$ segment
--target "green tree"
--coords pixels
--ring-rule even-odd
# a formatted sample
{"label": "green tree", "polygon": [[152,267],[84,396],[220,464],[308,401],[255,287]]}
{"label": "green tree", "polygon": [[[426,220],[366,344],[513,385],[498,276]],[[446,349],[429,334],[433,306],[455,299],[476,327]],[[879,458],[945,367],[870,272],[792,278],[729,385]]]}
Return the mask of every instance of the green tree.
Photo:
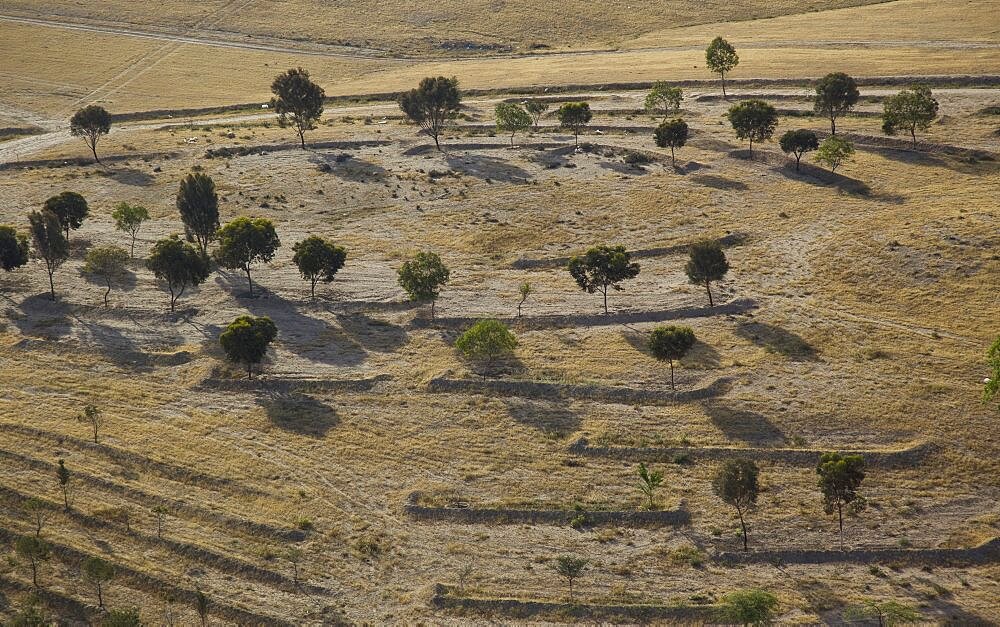
{"label": "green tree", "polygon": [[95,405],[88,403],[84,408],[81,414],[77,414],[76,421],[89,425],[93,432],[93,440],[95,444],[98,443],[98,435],[99,429],[104,423],[103,413]]}
{"label": "green tree", "polygon": [[770,593],[759,589],[732,592],[724,596],[720,605],[717,619],[724,623],[747,625],[764,625],[772,621],[779,604],[777,597]]}
{"label": "green tree", "polygon": [[917,142],[915,134],[917,130],[927,130],[938,114],[939,104],[933,97],[930,88],[924,85],[916,85],[884,100],[883,123],[883,132],[888,135],[894,135],[900,131],[907,131],[911,136],[914,148]]}
{"label": "green tree", "polygon": [[[1000,396],[1000,336],[998,336],[986,353],[988,366],[990,369],[990,375],[984,380],[983,403],[989,403]],[[1000,410],[1000,404],[997,409]]]}
{"label": "green tree", "polygon": [[753,141],[765,141],[771,139],[778,122],[777,112],[773,106],[761,100],[754,99],[741,102],[730,107],[728,114],[729,120],[738,138],[749,140],[749,152],[752,159]]}
{"label": "green tree", "polygon": [[675,149],[683,147],[686,143],[689,133],[689,129],[687,123],[680,119],[673,119],[675,120],[665,121],[658,126],[654,132],[654,137],[656,145],[661,148],[669,147],[671,151],[672,165],[676,165],[675,160]]}
{"label": "green tree", "polygon": [[880,601],[866,599],[862,603],[848,607],[844,613],[844,619],[848,621],[866,620],[875,620],[880,627],[888,627],[893,625],[924,622],[924,618],[921,613],[914,608],[895,601]]}
{"label": "green tree", "polygon": [[203,627],[207,626],[208,615],[209,617],[210,602],[208,598],[200,589],[196,589],[196,609]]}
{"label": "green tree", "polygon": [[309,79],[309,72],[301,68],[289,70],[277,76],[270,87],[274,96],[270,102],[270,106],[278,115],[278,122],[281,127],[294,127],[299,137],[301,149],[305,148],[304,137],[305,131],[314,129],[323,112],[324,90]]}
{"label": "green tree", "polygon": [[854,147],[850,141],[838,137],[830,136],[824,140],[817,151],[816,160],[821,163],[830,167],[831,171],[835,172],[836,168],[849,159],[854,153]]}
{"label": "green tree", "polygon": [[518,105],[513,103],[501,102],[496,105],[495,109],[496,127],[498,132],[510,132],[510,143],[513,148],[516,132],[525,130],[531,127],[532,123],[532,119],[528,112]]}
{"label": "green tree", "polygon": [[533,98],[525,101],[524,104],[524,108],[532,118],[534,130],[537,132],[539,128],[539,122],[549,108],[549,104],[541,99]]}
{"label": "green tree", "polygon": [[101,627],[142,627],[141,616],[138,608],[133,607],[127,608],[112,609],[108,612],[100,623]]}
{"label": "green tree", "polygon": [[315,287],[320,280],[329,283],[333,281],[337,273],[345,264],[347,255],[346,250],[330,241],[318,236],[311,236],[293,245],[293,260],[303,278],[310,281],[311,297],[315,299]]}
{"label": "green tree", "polygon": [[438,297],[440,290],[450,279],[450,272],[437,254],[430,252],[420,252],[411,260],[405,262],[398,271],[398,283],[414,302],[431,302],[431,319],[434,320],[435,310],[435,302]]}
{"label": "green tree", "polygon": [[726,74],[732,71],[739,63],[739,57],[734,47],[727,41],[721,37],[716,37],[709,45],[706,50],[706,66],[714,73],[719,74],[722,82],[723,97],[727,99],[725,78]]}
{"label": "green tree", "polygon": [[29,243],[26,235],[18,233],[14,227],[6,225],[0,225],[0,267],[6,272],[12,271],[27,264],[29,260]]}
{"label": "green tree", "polygon": [[265,263],[271,261],[280,245],[273,223],[265,218],[238,217],[219,229],[217,236],[219,247],[215,254],[215,258],[221,266],[231,269],[239,269],[244,271],[248,280],[250,298],[253,298],[253,284],[251,276],[251,266],[255,263]]}
{"label": "green tree", "polygon": [[70,119],[70,131],[73,136],[82,137],[92,151],[96,162],[100,163],[96,150],[100,138],[110,132],[112,121],[111,115],[103,108],[97,105],[90,105],[77,111]]}
{"label": "green tree", "polygon": [[655,510],[654,495],[655,490],[663,483],[664,478],[662,471],[652,471],[648,470],[644,463],[640,463],[637,471],[640,481],[639,488],[648,499],[648,509]]}
{"label": "green tree", "polygon": [[147,260],[147,267],[160,280],[166,283],[170,294],[170,312],[175,311],[175,304],[187,288],[199,285],[206,280],[209,274],[208,261],[193,246],[180,240],[176,234],[155,243]]}
{"label": "green tree", "polygon": [[568,270],[581,289],[588,293],[601,292],[603,296],[605,314],[609,314],[607,300],[609,288],[619,291],[625,289],[619,284],[623,281],[634,278],[640,273],[640,267],[638,263],[631,262],[631,256],[622,245],[612,246],[602,245],[590,249],[582,256],[573,256],[568,263]]}
{"label": "green tree", "polygon": [[657,114],[662,116],[665,122],[668,115],[679,111],[683,98],[683,93],[680,87],[671,86],[666,82],[659,81],[654,83],[650,91],[645,98],[645,109],[652,114]]}
{"label": "green tree", "polygon": [[797,130],[789,130],[780,137],[779,144],[782,151],[786,154],[793,154],[796,160],[796,171],[800,171],[800,161],[802,156],[807,152],[815,150],[820,146],[815,132],[805,129],[799,129]]}
{"label": "green tree", "polygon": [[40,537],[42,529],[48,517],[49,509],[47,503],[37,498],[33,497],[26,500],[22,503],[21,508],[25,515],[29,517],[35,526],[35,536]]}
{"label": "green tree", "polygon": [[45,561],[49,558],[51,549],[48,543],[44,540],[35,536],[20,536],[15,543],[15,551],[17,556],[28,562],[32,573],[32,581],[35,588],[39,588],[38,579],[38,567],[41,561]]}
{"label": "green tree", "polygon": [[54,289],[54,272],[69,258],[69,246],[58,217],[52,212],[48,210],[32,212],[28,215],[33,249],[36,256],[44,261],[49,279],[51,300],[55,301],[56,297]]}
{"label": "green tree", "polygon": [[562,104],[556,113],[562,127],[569,129],[573,132],[576,145],[578,145],[578,138],[581,131],[588,124],[592,118],[592,112],[587,102],[570,102]]}
{"label": "green tree", "polygon": [[528,282],[524,282],[518,287],[519,294],[521,298],[517,306],[517,317],[520,318],[522,314],[522,307],[533,292],[532,285]]}
{"label": "green tree", "polygon": [[83,273],[94,277],[104,282],[106,287],[104,296],[105,307],[109,306],[108,298],[114,283],[123,278],[127,272],[127,266],[130,256],[128,252],[118,246],[110,245],[90,249],[86,254],[83,267]]}
{"label": "green tree", "polygon": [[458,113],[462,97],[458,85],[457,78],[440,77],[426,77],[422,79],[417,88],[403,94],[399,100],[400,109],[424,131],[434,139],[436,147],[440,150],[439,136],[447,121],[455,117]]}
{"label": "green tree", "polygon": [[165,519],[170,510],[167,507],[160,505],[151,508],[156,520],[157,532],[157,538],[162,538]]}
{"label": "green tree", "polygon": [[65,191],[46,200],[42,209],[50,211],[57,216],[60,224],[64,231],[65,237],[68,241],[70,229],[75,230],[80,228],[84,220],[89,215],[89,207],[84,197],[77,192]]}
{"label": "green tree", "polygon": [[69,497],[70,487],[71,473],[65,465],[64,459],[58,459],[58,467],[56,471],[56,477],[60,487],[64,500],[64,509],[69,512],[70,506],[70,501]]}
{"label": "green tree", "polygon": [[269,317],[256,317],[244,315],[235,319],[220,336],[219,341],[229,360],[238,363],[244,364],[247,370],[248,378],[253,378],[253,366],[262,362],[271,343],[277,337],[277,328]]}
{"label": "green tree", "polygon": [[116,574],[116,570],[113,564],[99,557],[92,557],[85,558],[82,564],[81,569],[85,579],[94,585],[96,590],[100,609],[104,608],[103,593],[103,587],[114,578]]}
{"label": "green tree", "polygon": [[581,576],[589,562],[586,559],[570,555],[562,555],[556,558],[555,570],[559,575],[567,580],[570,598],[573,599],[574,595],[573,586],[574,581]]}
{"label": "green tree", "polygon": [[481,375],[485,380],[496,359],[512,354],[513,350],[517,345],[516,338],[504,324],[494,319],[484,319],[476,322],[459,337],[455,343],[456,348],[467,358],[486,363]]}
{"label": "green tree", "polygon": [[690,350],[695,342],[695,336],[692,328],[672,325],[655,328],[651,334],[648,345],[650,351],[657,360],[669,362],[671,378],[671,388],[675,390],[674,373],[674,361],[682,359]]}
{"label": "green tree", "polygon": [[220,224],[219,219],[218,198],[214,182],[210,176],[202,173],[193,173],[188,175],[181,181],[176,200],[176,206],[181,215],[187,236],[198,243],[202,255],[207,255],[207,246],[215,237]]}
{"label": "green tree", "polygon": [[835,510],[838,515],[841,548],[843,551],[843,507],[850,506],[856,511],[864,507],[864,499],[857,493],[865,476],[865,464],[861,455],[844,455],[834,452],[822,454],[816,469],[819,478],[818,485],[821,492],[826,513],[831,515]]}
{"label": "green tree", "polygon": [[742,530],[744,551],[748,550],[748,531],[744,516],[755,507],[760,490],[759,481],[759,469],[753,461],[746,459],[738,458],[725,461],[713,479],[713,491],[722,501],[734,507],[738,514]]}
{"label": "green tree", "polygon": [[828,74],[818,81],[815,89],[814,110],[818,115],[823,115],[829,119],[831,124],[831,135],[836,135],[836,118],[847,114],[858,102],[860,95],[856,82],[852,77],[842,72],[836,72]]}
{"label": "green tree", "polygon": [[130,258],[134,256],[134,248],[137,235],[143,223],[150,219],[150,216],[147,208],[141,205],[119,202],[112,212],[112,217],[115,221],[117,229],[131,235],[130,254]]}
{"label": "green tree", "polygon": [[722,280],[730,268],[720,242],[716,240],[703,240],[692,245],[688,262],[686,263],[685,270],[690,282],[694,284],[705,285],[708,296],[710,308],[714,305],[710,282]]}

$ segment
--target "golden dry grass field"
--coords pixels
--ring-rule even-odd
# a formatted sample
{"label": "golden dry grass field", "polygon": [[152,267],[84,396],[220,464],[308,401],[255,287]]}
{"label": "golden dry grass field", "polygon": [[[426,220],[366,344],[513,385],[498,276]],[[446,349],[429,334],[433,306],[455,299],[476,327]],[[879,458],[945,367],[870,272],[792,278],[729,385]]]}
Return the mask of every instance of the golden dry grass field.
{"label": "golden dry grass field", "polygon": [[[211,624],[475,624],[520,622],[507,615],[450,612],[433,606],[434,584],[466,581],[464,597],[567,602],[565,583],[552,569],[557,556],[574,553],[590,561],[573,601],[587,605],[711,606],[729,592],[756,586],[776,594],[781,624],[841,623],[846,609],[865,600],[896,601],[915,608],[926,622],[975,624],[1000,622],[1000,561],[953,566],[921,550],[970,548],[1000,536],[998,409],[980,402],[986,349],[1000,331],[1000,118],[982,111],[1000,104],[1000,89],[963,80],[934,89],[941,114],[915,149],[881,143],[880,102],[898,86],[865,85],[861,105],[837,127],[858,140],[856,157],[831,174],[816,164],[797,174],[772,141],[755,147],[753,160],[733,135],[716,85],[686,88],[682,116],[693,130],[674,167],[653,141],[641,91],[590,89],[564,97],[589,100],[596,114],[580,151],[549,114],[539,132],[519,136],[515,147],[488,131],[499,96],[470,97],[437,151],[389,102],[329,106],[306,151],[266,113],[119,123],[100,147],[106,166],[75,164],[90,152],[60,121],[83,103],[98,102],[118,112],[264,101],[272,75],[290,65],[309,67],[331,95],[395,91],[432,72],[458,76],[463,86],[491,89],[706,77],[702,47],[715,33],[730,34],[742,55],[735,78],[809,77],[840,69],[859,76],[998,74],[998,35],[991,3],[907,0],[813,13],[822,3],[748,3],[733,17],[723,3],[663,4],[641,21],[628,4],[584,5],[568,19],[516,2],[445,4],[432,10],[385,2],[311,9],[310,2],[46,3],[0,1],[0,25],[1,127],[36,124],[44,134],[0,142],[0,221],[27,230],[27,214],[64,189],[84,194],[92,214],[71,236],[72,257],[55,273],[56,303],[39,260],[0,279],[0,619],[22,610],[33,588],[27,563],[12,551],[14,537],[34,533],[21,501],[34,496],[48,504],[42,535],[57,549],[39,568],[42,606],[70,625],[101,620],[93,587],[80,576],[81,557],[99,555],[119,566],[104,595],[109,608],[139,607],[144,624],[199,624],[192,591],[207,595]],[[848,550],[912,549],[916,558],[728,566],[720,556],[741,550],[736,515],[711,493],[718,462],[697,455],[715,446],[759,456],[782,450],[930,451],[899,465],[870,465],[862,490],[869,507],[845,520]],[[120,200],[144,204],[152,216],[139,233],[136,257],[182,226],[173,200],[181,177],[194,170],[211,175],[218,186],[222,221],[249,214],[274,220],[282,245],[274,260],[253,270],[260,294],[250,299],[242,274],[217,269],[170,314],[167,294],[138,259],[105,308],[102,287],[80,274],[88,246],[128,243],[110,216]],[[403,506],[415,491],[427,505],[567,510],[642,510],[635,458],[580,455],[570,450],[583,437],[597,447],[684,447],[692,458],[648,459],[666,477],[657,505],[690,513],[690,524],[675,528],[416,521]],[[609,297],[613,315],[602,320],[599,295],[580,291],[564,268],[517,269],[518,261],[562,258],[603,242],[646,251],[729,234],[740,237],[726,252],[733,269],[715,290],[718,304],[752,302],[752,309],[707,315],[704,288],[687,283],[683,251],[641,257],[641,274]],[[812,465],[763,461],[760,504],[749,517],[751,550],[837,549],[837,518],[824,513]],[[452,346],[463,325],[448,319],[513,316],[522,281],[534,285],[522,323],[511,324],[519,344],[495,380],[521,383],[514,393],[439,390],[436,379],[480,380]],[[725,383],[714,397],[670,402],[669,371],[644,348],[655,323],[633,321],[646,312],[677,312],[699,340],[676,370],[679,391]],[[252,382],[224,358],[217,336],[233,318],[246,313],[271,316],[279,331],[260,379]],[[431,325],[395,282],[399,264],[423,249],[439,253],[452,272]],[[291,259],[293,244],[314,233],[347,247],[347,265],[313,302]],[[736,88],[734,98],[760,96],[783,110],[775,137],[792,128],[829,129],[824,119],[801,115],[812,106],[803,84]],[[502,43],[520,51],[539,41],[565,50],[521,57],[480,51],[445,58],[442,39]],[[76,417],[91,402],[106,418],[97,446]],[[62,458],[71,472],[71,509],[65,512],[54,466]],[[124,29],[230,42],[224,46],[111,32]],[[532,393],[530,381],[570,386],[562,397]],[[624,403],[608,396],[620,388],[643,392],[648,401]],[[533,621],[569,622],[568,604]],[[23,18],[96,26],[99,31],[44,25]],[[655,157],[638,168],[623,162],[635,150]],[[242,148],[234,156],[209,158],[207,149]],[[246,34],[256,49],[231,45]],[[370,48],[344,54],[341,43]]]}

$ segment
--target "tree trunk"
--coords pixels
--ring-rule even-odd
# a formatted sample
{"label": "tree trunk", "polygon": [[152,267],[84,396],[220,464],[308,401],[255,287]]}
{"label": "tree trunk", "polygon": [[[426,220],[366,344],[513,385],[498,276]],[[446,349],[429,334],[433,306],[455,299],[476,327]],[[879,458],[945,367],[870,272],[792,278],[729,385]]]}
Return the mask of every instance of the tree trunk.
{"label": "tree trunk", "polygon": [[720,71],[720,75],[722,83],[723,98],[727,100],[726,88],[725,77],[725,73]]}
{"label": "tree trunk", "polygon": [[98,442],[98,426],[95,422],[93,425],[93,440],[96,445]]}
{"label": "tree trunk", "polygon": [[62,485],[62,490],[64,498],[64,509],[69,512],[70,507],[68,501],[68,490],[66,485]]}
{"label": "tree trunk", "polygon": [[578,138],[579,130],[576,130],[574,134],[575,138],[575,145],[577,146],[579,145]]}
{"label": "tree trunk", "polygon": [[130,259],[134,259],[134,249],[136,237],[136,233],[133,232],[131,241],[130,254]]}
{"label": "tree trunk", "polygon": [[915,136],[915,128],[911,128],[911,132],[912,144],[914,148],[916,148],[917,142]]}
{"label": "tree trunk", "polygon": [[56,297],[54,289],[54,283],[53,279],[54,269],[48,269],[48,274],[50,286],[50,297],[53,302],[56,300]]}
{"label": "tree trunk", "polygon": [[604,286],[603,293],[603,298],[604,312],[607,316],[609,312],[608,308],[607,297],[607,286]]}
{"label": "tree trunk", "polygon": [[842,505],[838,501],[838,514],[840,537],[840,547],[843,552],[844,549],[843,528]]}
{"label": "tree trunk", "polygon": [[441,151],[441,146],[440,148],[438,133],[434,132],[436,133],[432,133],[433,138],[435,142],[436,147],[439,152]]}
{"label": "tree trunk", "polygon": [[833,137],[836,133],[836,131],[835,116],[831,114],[830,118],[831,124],[831,134]]}
{"label": "tree trunk", "polygon": [[737,509],[741,525],[743,536],[743,541],[744,551],[748,551],[748,535],[747,530],[743,516],[742,512],[739,507]]}
{"label": "tree trunk", "polygon": [[672,166],[675,167],[675,155],[674,146],[671,146],[671,150]]}
{"label": "tree trunk", "polygon": [[514,143],[514,139],[515,133],[512,132],[510,139],[510,144],[513,149]]}
{"label": "tree trunk", "polygon": [[109,307],[109,304],[108,297],[112,288],[109,280],[107,283],[107,288],[104,295],[105,308]]}
{"label": "tree trunk", "polygon": [[671,377],[671,386],[672,390],[675,390],[674,371],[674,367],[673,360],[671,359],[667,361],[669,361]]}
{"label": "tree trunk", "polygon": [[800,161],[802,154],[800,153],[796,153],[796,172],[800,172]]}
{"label": "tree trunk", "polygon": [[32,572],[32,578],[33,584],[36,589],[39,588],[37,577],[37,564],[35,558],[29,558],[31,566]]}
{"label": "tree trunk", "polygon": [[714,307],[714,304],[711,290],[710,285],[710,281],[706,279],[705,283],[708,296],[710,305],[710,307]]}
{"label": "tree trunk", "polygon": [[312,277],[311,282],[311,299],[315,301],[315,289],[317,281],[317,279]]}
{"label": "tree trunk", "polygon": [[96,163],[101,164],[101,162],[96,152],[96,141],[92,142],[89,142]]}
{"label": "tree trunk", "polygon": [[253,285],[251,277],[250,269],[249,264],[244,267],[247,276],[249,288],[249,296],[253,299]]}
{"label": "tree trunk", "polygon": [[752,136],[749,140],[749,157],[752,161],[753,155],[753,140]]}
{"label": "tree trunk", "polygon": [[432,299],[431,302],[432,307],[431,308],[431,318],[433,322],[435,318],[435,309],[436,299]]}
{"label": "tree trunk", "polygon": [[102,587],[100,582],[97,582],[97,591],[99,603],[99,608],[104,608],[103,600]]}
{"label": "tree trunk", "polygon": [[299,128],[298,132],[300,139],[300,148],[304,150],[305,149],[304,136],[304,130],[300,129]]}
{"label": "tree trunk", "polygon": [[248,362],[247,365],[248,379],[251,380],[253,375],[252,365],[253,364]]}

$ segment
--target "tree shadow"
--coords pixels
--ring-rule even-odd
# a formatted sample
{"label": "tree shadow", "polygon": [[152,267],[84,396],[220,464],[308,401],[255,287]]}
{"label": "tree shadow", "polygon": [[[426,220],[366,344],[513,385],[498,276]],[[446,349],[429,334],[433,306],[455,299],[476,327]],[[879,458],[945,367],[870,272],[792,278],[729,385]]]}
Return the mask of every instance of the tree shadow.
{"label": "tree shadow", "polygon": [[705,412],[712,422],[727,438],[757,445],[780,444],[786,440],[782,431],[761,414],[743,409],[723,405],[718,402],[707,402],[702,405]]}
{"label": "tree shadow", "polygon": [[767,350],[784,356],[796,361],[814,361],[818,359],[817,350],[805,340],[796,334],[777,326],[759,322],[742,323],[736,330],[736,334]]}
{"label": "tree shadow", "polygon": [[58,339],[66,336],[70,333],[72,326],[70,310],[70,306],[61,300],[51,301],[48,291],[23,299],[18,306],[16,315],[11,317],[14,324],[23,335],[30,335],[50,339]]}
{"label": "tree shadow", "polygon": [[[155,367],[177,365],[190,361],[190,354],[185,352],[177,355],[165,355],[151,354],[116,327],[78,319],[86,336],[87,344],[94,347],[107,359],[118,366],[140,372],[150,372]],[[180,346],[184,341],[180,335],[175,333],[169,335],[161,328],[156,341],[165,345]]]}
{"label": "tree shadow", "polygon": [[510,183],[527,183],[531,178],[531,174],[522,168],[502,159],[483,155],[474,155],[466,154],[461,156],[445,153],[445,159],[450,169],[479,178],[500,181]]}
{"label": "tree shadow", "polygon": [[646,175],[650,172],[643,167],[631,165],[617,161],[602,161],[597,165],[601,168],[609,170],[623,175],[638,176]]}
{"label": "tree shadow", "polygon": [[335,410],[328,405],[310,396],[292,391],[291,393],[278,393],[258,397],[256,401],[264,410],[271,423],[282,430],[315,438],[322,438],[333,428],[339,424],[340,420]]}
{"label": "tree shadow", "polygon": [[546,401],[536,401],[525,399],[509,398],[505,402],[509,415],[518,422],[546,434],[562,438],[570,435],[578,431],[581,425],[581,420],[578,414],[568,409],[565,403],[554,403]]}
{"label": "tree shadow", "polygon": [[109,176],[118,182],[127,185],[144,187],[151,185],[156,179],[147,172],[133,168],[124,168],[113,171]]}
{"label": "tree shadow", "polygon": [[340,328],[358,344],[368,351],[390,353],[395,352],[404,346],[408,341],[408,335],[403,327],[359,313],[348,315],[335,315]]}
{"label": "tree shadow", "polygon": [[346,153],[328,154],[315,153],[309,159],[311,163],[315,163],[328,172],[346,181],[355,182],[382,182],[388,178],[388,171],[381,166]]}
{"label": "tree shadow", "polygon": [[710,137],[703,138],[698,138],[692,141],[688,142],[690,146],[708,151],[717,152],[723,152],[727,153],[739,147],[730,142]]}
{"label": "tree shadow", "polygon": [[789,161],[782,166],[775,167],[776,172],[789,179],[815,185],[833,186],[844,192],[866,196],[871,192],[869,186],[863,181],[849,177],[806,163],[800,163],[800,171],[796,172],[793,161]]}
{"label": "tree shadow", "polygon": [[725,178],[721,176],[708,174],[698,174],[688,177],[691,181],[704,186],[720,190],[726,190],[743,191],[749,189],[745,183]]}
{"label": "tree shadow", "polygon": [[[121,277],[112,282],[112,290],[108,297],[109,301],[113,300],[116,291],[132,292],[136,286],[137,276],[135,272],[131,270],[126,270]],[[89,284],[100,288],[99,297],[103,304],[104,291],[108,288],[103,278],[98,276],[83,272],[82,267],[79,273],[82,278]]]}

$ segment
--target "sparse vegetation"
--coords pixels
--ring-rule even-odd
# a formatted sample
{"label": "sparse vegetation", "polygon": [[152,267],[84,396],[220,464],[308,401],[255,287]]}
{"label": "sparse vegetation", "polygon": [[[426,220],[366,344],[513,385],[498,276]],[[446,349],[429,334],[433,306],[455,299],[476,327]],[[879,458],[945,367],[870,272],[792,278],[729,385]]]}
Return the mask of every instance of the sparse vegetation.
{"label": "sparse vegetation", "polygon": [[779,604],[778,599],[771,593],[757,589],[753,589],[730,593],[724,596],[718,615],[719,621],[744,625],[761,625],[768,624],[772,619]]}
{"label": "sparse vegetation", "polygon": [[575,256],[568,262],[568,270],[581,289],[589,293],[600,292],[603,297],[604,314],[609,314],[607,299],[609,289],[620,291],[624,289],[620,284],[624,281],[637,277],[640,270],[639,264],[631,261],[631,256],[622,245],[612,246],[603,245],[589,249],[583,256]]}
{"label": "sparse vegetation", "polygon": [[637,471],[640,480],[639,487],[642,492],[648,499],[648,507],[651,511],[655,509],[654,495],[656,490],[663,482],[664,478],[662,472],[654,470],[648,470],[644,463],[640,463]]}
{"label": "sparse vegetation", "polygon": [[581,576],[589,563],[587,559],[572,555],[562,555],[557,557],[555,564],[555,571],[567,581],[570,600],[574,598],[573,582]]}

